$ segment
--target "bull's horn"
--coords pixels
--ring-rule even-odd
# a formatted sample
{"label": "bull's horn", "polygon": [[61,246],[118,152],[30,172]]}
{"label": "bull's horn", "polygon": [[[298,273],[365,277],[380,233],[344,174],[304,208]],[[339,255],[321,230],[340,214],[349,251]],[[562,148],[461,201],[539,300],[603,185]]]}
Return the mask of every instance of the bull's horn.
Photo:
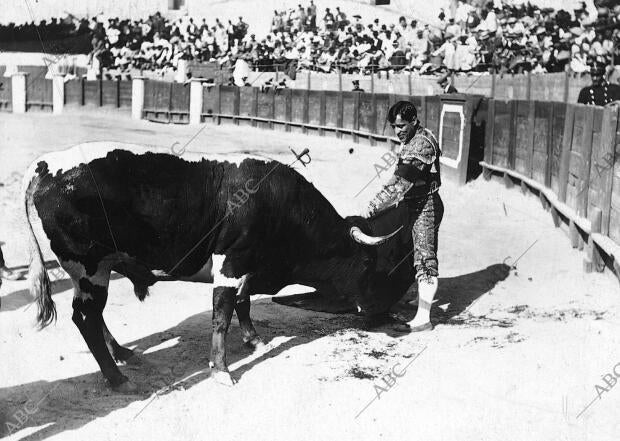
{"label": "bull's horn", "polygon": [[357,242],[361,244],[375,246],[382,244],[388,240],[393,236],[399,232],[403,228],[402,224],[398,229],[391,233],[387,235],[381,236],[370,236],[362,232],[359,227],[355,226],[350,229],[350,236]]}

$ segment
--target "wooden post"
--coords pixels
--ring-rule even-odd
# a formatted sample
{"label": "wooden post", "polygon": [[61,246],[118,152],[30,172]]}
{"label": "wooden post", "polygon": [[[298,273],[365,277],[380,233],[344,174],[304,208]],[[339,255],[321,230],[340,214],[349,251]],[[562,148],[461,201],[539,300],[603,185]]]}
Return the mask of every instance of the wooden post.
{"label": "wooden post", "polygon": [[99,107],[103,106],[103,81],[102,77],[99,77],[98,82],[98,86],[99,103]]}
{"label": "wooden post", "polygon": [[370,74],[370,93],[374,94],[374,74],[372,71]]}
{"label": "wooden post", "polygon": [[593,208],[590,214],[591,228],[591,232],[588,238],[588,242],[586,250],[586,256],[583,263],[584,272],[589,273],[595,270],[599,272],[603,271],[605,266],[600,251],[597,246],[593,241],[592,234],[596,233],[600,233],[601,229],[602,215],[602,211],[598,208]]}
{"label": "wooden post", "polygon": [[[84,106],[85,104],[85,79],[84,75],[81,79],[81,105]],[[144,83],[144,79],[142,79],[142,93],[143,91]],[[135,86],[136,85],[134,81],[133,86]],[[133,98],[132,101],[133,103]]]}
{"label": "wooden post", "polygon": [[503,179],[505,187],[508,189],[514,187],[514,183],[512,180],[512,179],[509,174],[505,172],[503,175]]}
{"label": "wooden post", "polygon": [[338,69],[338,91],[341,92],[342,92],[342,72],[340,66]]}
{"label": "wooden post", "polygon": [[491,88],[491,93],[490,97],[493,98],[495,98],[496,85],[496,72],[495,68],[492,68]]}
{"label": "wooden post", "polygon": [[239,119],[234,117],[239,115],[240,107],[240,89],[239,87],[235,87],[234,91],[233,104],[233,123],[237,125],[239,124]]}
{"label": "wooden post", "polygon": [[577,229],[576,225],[573,220],[569,220],[569,237],[571,244],[572,248],[578,248],[580,239],[580,234]]}
{"label": "wooden post", "polygon": [[569,86],[569,74],[568,70],[565,70],[564,93],[563,91],[563,102],[567,103],[568,102]]}
{"label": "wooden post", "polygon": [[551,210],[550,210],[554,226],[557,228],[560,226],[560,218],[559,213],[555,207],[551,207]]}

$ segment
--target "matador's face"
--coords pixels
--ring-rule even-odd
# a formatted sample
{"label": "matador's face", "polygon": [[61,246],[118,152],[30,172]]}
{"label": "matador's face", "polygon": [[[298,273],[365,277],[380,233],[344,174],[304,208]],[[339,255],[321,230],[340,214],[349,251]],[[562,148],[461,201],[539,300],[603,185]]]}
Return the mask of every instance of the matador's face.
{"label": "matador's face", "polygon": [[402,115],[398,114],[395,120],[391,125],[395,132],[395,134],[402,143],[406,143],[414,136],[418,121],[417,117],[413,117],[412,121],[407,121],[402,118]]}

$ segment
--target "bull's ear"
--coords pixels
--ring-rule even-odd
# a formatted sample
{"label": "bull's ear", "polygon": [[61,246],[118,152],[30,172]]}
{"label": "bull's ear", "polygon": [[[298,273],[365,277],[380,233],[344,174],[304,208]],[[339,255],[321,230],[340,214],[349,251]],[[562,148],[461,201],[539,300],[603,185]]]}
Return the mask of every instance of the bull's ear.
{"label": "bull's ear", "polygon": [[359,227],[355,226],[351,227],[349,235],[357,242],[361,244],[373,246],[377,246],[384,243],[399,232],[403,228],[402,224],[398,229],[391,233],[387,235],[379,236],[371,236],[364,233]]}

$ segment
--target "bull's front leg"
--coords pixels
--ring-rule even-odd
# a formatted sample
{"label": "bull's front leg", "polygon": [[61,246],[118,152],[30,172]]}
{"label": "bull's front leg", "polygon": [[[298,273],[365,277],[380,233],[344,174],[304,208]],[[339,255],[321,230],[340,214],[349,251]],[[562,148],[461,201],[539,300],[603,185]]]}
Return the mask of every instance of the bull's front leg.
{"label": "bull's front leg", "polygon": [[213,331],[210,361],[211,375],[217,382],[231,386],[236,382],[229,373],[226,361],[226,336],[235,306],[235,299],[237,288],[217,286],[213,290]]}

